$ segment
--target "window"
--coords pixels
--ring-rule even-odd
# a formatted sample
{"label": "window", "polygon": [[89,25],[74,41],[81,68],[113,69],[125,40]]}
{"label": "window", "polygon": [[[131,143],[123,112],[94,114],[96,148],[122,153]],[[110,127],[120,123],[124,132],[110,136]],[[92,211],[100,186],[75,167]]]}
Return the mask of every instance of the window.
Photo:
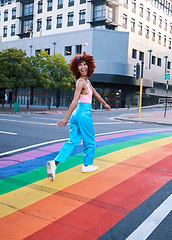
{"label": "window", "polygon": [[1,21],[1,11],[0,13],[0,23]]}
{"label": "window", "polygon": [[53,1],[54,0],[47,0],[47,11],[52,11]]}
{"label": "window", "polygon": [[160,15],[159,20],[159,27],[162,27],[162,17]]}
{"label": "window", "polygon": [[72,12],[68,13],[68,19],[67,26],[73,26],[73,22],[74,14],[75,13]]}
{"label": "window", "polygon": [[85,10],[80,10],[79,15],[79,24],[85,24],[85,20],[86,10],[84,9]]}
{"label": "window", "polygon": [[11,36],[14,36],[15,34],[15,24],[12,24],[11,27]]}
{"label": "window", "polygon": [[143,16],[143,6],[144,5],[140,4],[140,10],[139,14],[142,18]]}
{"label": "window", "polygon": [[86,3],[86,0],[80,0],[80,4],[82,4]]}
{"label": "window", "polygon": [[161,44],[161,33],[159,31],[158,36],[158,43]]}
{"label": "window", "polygon": [[8,21],[8,10],[5,10],[4,13],[4,21]]}
{"label": "window", "polygon": [[158,58],[157,61],[157,66],[160,66],[161,68],[161,58]]}
{"label": "window", "polygon": [[155,65],[155,60],[156,60],[155,56],[152,56],[152,64]]}
{"label": "window", "polygon": [[133,0],[132,3],[132,12],[136,13],[136,0]]}
{"label": "window", "polygon": [[144,61],[144,52],[141,52],[140,50],[139,55],[139,60]]}
{"label": "window", "polygon": [[16,19],[16,7],[14,8],[12,8],[12,19]]}
{"label": "window", "polygon": [[3,37],[7,37],[7,26],[4,26],[3,31]]}
{"label": "window", "polygon": [[127,15],[125,14],[123,14],[123,27],[126,28],[127,28]]}
{"label": "window", "polygon": [[147,20],[150,21],[150,10],[151,9],[147,8]]}
{"label": "window", "polygon": [[43,0],[39,0],[41,1],[38,1],[38,13],[42,13],[43,5]]}
{"label": "window", "polygon": [[142,35],[143,27],[143,25],[140,21],[139,26],[139,35]]}
{"label": "window", "polygon": [[45,49],[45,52],[47,52],[49,56],[50,54],[50,48]]}
{"label": "window", "polygon": [[76,54],[81,54],[82,52],[82,45],[76,45]]}
{"label": "window", "polygon": [[25,20],[23,23],[23,31],[26,32],[32,32],[33,28],[33,20]]}
{"label": "window", "polygon": [[40,32],[40,30],[42,27],[42,18],[41,18],[37,20],[37,32]]}
{"label": "window", "polygon": [[66,46],[65,49],[65,56],[71,55],[72,53],[72,47],[70,46]]}
{"label": "window", "polygon": [[166,48],[167,39],[165,34],[164,37],[164,45]]}
{"label": "window", "polygon": [[51,17],[47,17],[47,23],[46,30],[50,30],[52,26],[52,17],[50,16]]}
{"label": "window", "polygon": [[172,41],[170,37],[169,40],[169,49],[172,49]]}
{"label": "window", "polygon": [[94,6],[93,19],[93,21],[96,21],[105,20],[106,16],[106,5],[104,4],[98,4]]}
{"label": "window", "polygon": [[74,0],[69,0],[68,3],[68,7],[73,6],[74,6]]}
{"label": "window", "polygon": [[42,49],[39,49],[35,51],[35,56],[39,56],[38,55],[41,50]]}
{"label": "window", "polygon": [[24,4],[24,16],[31,15],[33,14],[34,10],[34,3],[27,3],[29,4]]}
{"label": "window", "polygon": [[135,32],[135,19],[132,18],[131,21],[131,31],[134,32]]}
{"label": "window", "polygon": [[153,28],[152,33],[152,41],[155,41],[155,30]]}
{"label": "window", "polygon": [[136,59],[137,57],[137,50],[133,49],[132,50],[132,58]]}
{"label": "window", "polygon": [[58,14],[60,15],[57,15],[57,26],[56,27],[58,28],[62,28],[62,14]]}
{"label": "window", "polygon": [[156,24],[156,13],[153,13],[153,24]]}
{"label": "window", "polygon": [[58,0],[57,10],[58,9],[64,8],[63,7],[63,0]]}
{"label": "window", "polygon": [[149,38],[149,26],[146,26],[146,36],[145,36],[148,40]]}
{"label": "window", "polygon": [[167,20],[165,20],[164,25],[164,30],[167,31]]}
{"label": "window", "polygon": [[171,69],[171,62],[168,61],[167,64],[167,69]]}

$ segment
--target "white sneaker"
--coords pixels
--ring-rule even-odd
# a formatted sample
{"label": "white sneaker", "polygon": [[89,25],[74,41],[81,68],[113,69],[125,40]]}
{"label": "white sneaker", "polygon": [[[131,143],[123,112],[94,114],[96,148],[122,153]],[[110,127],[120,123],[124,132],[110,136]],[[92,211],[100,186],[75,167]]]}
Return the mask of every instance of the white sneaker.
{"label": "white sneaker", "polygon": [[47,164],[47,176],[52,182],[55,178],[55,172],[56,168],[55,161],[48,161]]}
{"label": "white sneaker", "polygon": [[82,165],[82,172],[84,173],[88,172],[92,172],[98,170],[98,166],[88,165],[89,166]]}

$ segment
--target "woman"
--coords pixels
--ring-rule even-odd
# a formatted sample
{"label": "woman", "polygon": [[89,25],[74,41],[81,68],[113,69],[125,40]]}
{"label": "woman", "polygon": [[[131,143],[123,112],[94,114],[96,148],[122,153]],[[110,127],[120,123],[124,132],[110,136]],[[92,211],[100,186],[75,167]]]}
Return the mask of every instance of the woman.
{"label": "woman", "polygon": [[64,163],[68,158],[76,147],[81,143],[81,135],[83,139],[84,151],[84,163],[82,166],[82,173],[95,171],[99,168],[93,165],[94,158],[95,154],[95,135],[93,122],[92,115],[92,105],[91,107],[92,99],[92,94],[102,103],[106,109],[111,110],[111,108],[102,98],[96,91],[92,86],[88,78],[92,76],[95,68],[95,64],[93,56],[88,55],[84,51],[83,55],[76,55],[71,61],[69,68],[77,80],[76,84],[76,88],[73,100],[69,108],[65,118],[57,123],[57,126],[60,128],[66,126],[70,117],[70,130],[69,132],[70,140],[64,144],[60,151],[58,156],[52,161],[47,161],[47,176],[52,182],[55,178],[55,172],[57,164],[60,162]]}

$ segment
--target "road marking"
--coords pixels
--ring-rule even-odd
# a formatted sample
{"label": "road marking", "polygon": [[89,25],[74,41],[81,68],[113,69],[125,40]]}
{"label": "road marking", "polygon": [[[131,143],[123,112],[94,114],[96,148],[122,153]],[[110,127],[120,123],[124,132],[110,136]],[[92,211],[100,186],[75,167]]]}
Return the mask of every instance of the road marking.
{"label": "road marking", "polygon": [[0,116],[9,116],[16,117],[20,118],[21,116],[20,115],[16,115],[12,114],[14,115],[8,114],[0,114]]}
{"label": "road marking", "polygon": [[56,123],[45,123],[37,122],[23,121],[8,119],[0,119],[0,120],[4,121],[8,121],[22,123],[28,123],[35,124],[46,125],[53,126],[54,125],[55,127]]}
{"label": "road marking", "polygon": [[[21,148],[13,150],[6,152],[0,154],[0,156],[4,156],[5,155],[14,153],[26,150],[37,147],[50,144],[64,141],[68,141],[70,139],[68,138],[64,139],[62,139],[54,140],[50,141],[37,144]],[[110,132],[95,134],[95,136],[101,136],[111,134],[113,134],[125,132],[135,131],[148,130],[146,129],[135,129],[133,130],[126,130],[118,131]]]}
{"label": "road marking", "polygon": [[158,208],[154,210],[154,211],[139,227],[131,234],[125,239],[127,240],[131,240],[135,239],[144,240],[148,238],[148,237],[154,230],[162,221],[169,213],[172,209],[172,195],[170,195]]}
{"label": "road marking", "polygon": [[[122,121],[118,122],[94,122],[94,125],[103,125],[106,124],[104,125],[117,124],[122,124],[120,123],[124,124],[124,122]],[[129,123],[135,123],[133,122],[126,122]]]}
{"label": "road marking", "polygon": [[0,131],[0,133],[13,135],[17,135],[17,133],[8,132],[2,131]]}
{"label": "road marking", "polygon": [[[52,126],[56,126],[57,123],[46,123],[38,122],[24,121],[19,120],[5,119],[0,119],[0,120],[5,121],[15,122],[20,123],[37,124],[42,125]],[[110,125],[108,124],[114,124],[112,125],[117,124],[121,124],[121,122],[95,122],[94,125],[108,125],[106,124]],[[134,123],[132,122],[127,122],[130,123]],[[71,123],[66,124],[68,125]],[[52,120],[51,118],[50,120]]]}

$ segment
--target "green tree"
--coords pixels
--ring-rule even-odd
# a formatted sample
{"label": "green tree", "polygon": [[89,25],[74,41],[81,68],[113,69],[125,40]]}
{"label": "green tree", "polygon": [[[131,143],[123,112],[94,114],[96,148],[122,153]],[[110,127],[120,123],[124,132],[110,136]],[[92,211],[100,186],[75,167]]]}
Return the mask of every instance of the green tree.
{"label": "green tree", "polygon": [[34,78],[32,67],[30,63],[30,59],[26,56],[26,51],[25,53],[22,49],[12,48],[6,48],[8,49],[3,49],[0,53],[0,87],[11,89],[12,89],[15,103],[17,100],[17,96],[18,90],[19,88],[23,88],[28,86],[28,81]]}
{"label": "green tree", "polygon": [[[49,104],[49,108],[50,110],[51,102],[51,98],[56,88],[58,91],[58,98],[59,96],[60,88],[65,90],[69,89],[70,90],[74,88],[75,78],[72,76],[67,63],[64,57],[60,54],[58,54],[48,55],[48,52],[42,51],[41,50],[38,54],[37,61],[37,65],[40,71],[43,76],[41,82],[46,89],[50,89]],[[57,107],[59,104],[59,97],[57,101]]]}

